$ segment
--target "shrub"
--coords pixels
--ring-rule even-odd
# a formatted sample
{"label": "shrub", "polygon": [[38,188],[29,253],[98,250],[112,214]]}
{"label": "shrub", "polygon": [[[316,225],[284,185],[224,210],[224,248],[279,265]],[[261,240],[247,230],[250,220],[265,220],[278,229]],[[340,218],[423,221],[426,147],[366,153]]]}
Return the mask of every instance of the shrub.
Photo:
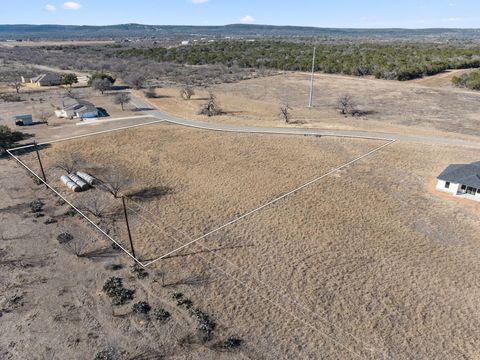
{"label": "shrub", "polygon": [[29,204],[30,208],[33,213],[38,213],[43,211],[43,208],[44,204],[42,201],[38,200],[34,200]]}
{"label": "shrub", "polygon": [[14,94],[1,94],[0,97],[0,99],[4,101],[5,102],[20,102],[24,101],[21,97],[21,96]]}
{"label": "shrub", "polygon": [[182,99],[186,100],[190,100],[193,95],[195,95],[195,93],[194,89],[190,86],[184,86],[184,87],[180,89],[180,95]]}
{"label": "shrub", "polygon": [[113,348],[109,348],[105,350],[103,350],[101,351],[96,354],[94,360],[117,360],[119,359],[117,351]]}
{"label": "shrub", "polygon": [[66,202],[62,199],[61,198],[57,200],[56,203],[57,206],[61,206],[65,205]]}
{"label": "shrub", "polygon": [[116,294],[113,296],[112,300],[112,304],[117,306],[122,305],[123,305],[134,298],[134,290],[122,288],[117,290]]}
{"label": "shrub", "polygon": [[140,302],[135,303],[132,307],[133,312],[139,314],[147,314],[150,312],[151,308],[151,307],[148,303],[144,301],[140,301]]}
{"label": "shrub", "polygon": [[198,309],[194,308],[195,309],[190,309],[190,313],[197,321],[197,330],[202,339],[206,341],[210,340],[213,332],[216,326],[215,322],[205,313]]}
{"label": "shrub", "polygon": [[77,212],[73,208],[69,208],[65,213],[64,215],[72,217],[76,216]]}
{"label": "shrub", "polygon": [[59,234],[57,237],[58,242],[61,244],[65,244],[73,240],[75,238],[70,233],[66,232]]}
{"label": "shrub", "polygon": [[143,279],[149,276],[149,273],[141,266],[137,263],[135,263],[131,268],[132,273],[139,279]]}
{"label": "shrub", "polygon": [[184,297],[183,293],[173,293],[172,296],[173,299],[178,301],[179,300],[183,298]]}
{"label": "shrub", "polygon": [[99,73],[95,73],[90,76],[88,80],[88,86],[92,86],[92,83],[96,80],[109,80],[107,81],[111,84],[114,84],[116,80],[115,78],[108,74],[101,72]]}
{"label": "shrub", "polygon": [[243,341],[240,339],[233,336],[230,336],[223,342],[222,347],[226,349],[234,349],[240,347]]}
{"label": "shrub", "polygon": [[155,318],[156,319],[160,321],[164,321],[168,320],[171,316],[171,314],[167,311],[161,308],[154,310],[153,314]]}
{"label": "shrub", "polygon": [[44,223],[45,224],[52,224],[57,223],[57,220],[52,218],[48,218]]}
{"label": "shrub", "polygon": [[102,288],[104,292],[105,292],[107,296],[111,297],[115,296],[115,295],[118,290],[123,288],[123,281],[121,278],[115,277],[110,277],[105,283]]}
{"label": "shrub", "polygon": [[216,116],[223,114],[222,110],[217,103],[216,98],[214,94],[209,94],[209,98],[206,104],[203,105],[200,109],[198,113],[200,115],[205,115],[209,117]]}
{"label": "shrub", "polygon": [[460,87],[464,87],[473,90],[480,90],[480,71],[472,71],[472,72],[458,76],[453,77],[452,79],[452,83],[456,86]]}
{"label": "shrub", "polygon": [[0,125],[0,155],[4,153],[7,149],[11,148],[17,142],[25,138],[26,135],[21,132],[16,131],[12,131],[9,127],[4,125]]}
{"label": "shrub", "polygon": [[67,85],[71,86],[74,84],[78,83],[78,78],[76,74],[74,73],[70,73],[62,75],[61,80],[62,85]]}
{"label": "shrub", "polygon": [[189,309],[193,306],[193,302],[189,299],[184,297],[183,293],[173,293],[172,296],[173,299],[176,300],[177,306],[183,306],[187,309]]}
{"label": "shrub", "polygon": [[36,185],[39,185],[44,184],[42,182],[37,176],[31,175],[31,177],[33,181]]}
{"label": "shrub", "polygon": [[112,277],[107,280],[102,288],[106,295],[112,298],[112,305],[122,305],[129,301],[133,299],[134,295],[134,291],[130,289],[125,289],[123,286],[123,279],[116,277]]}

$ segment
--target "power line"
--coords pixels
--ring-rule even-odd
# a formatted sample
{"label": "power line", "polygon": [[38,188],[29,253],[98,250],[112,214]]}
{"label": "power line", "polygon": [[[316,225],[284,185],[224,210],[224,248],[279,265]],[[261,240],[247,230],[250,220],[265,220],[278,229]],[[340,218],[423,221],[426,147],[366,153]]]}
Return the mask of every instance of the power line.
{"label": "power line", "polygon": [[311,108],[313,105],[313,96],[314,78],[315,67],[316,53],[316,46],[315,48],[314,46],[313,51],[312,67],[311,74],[310,92],[309,97],[309,103],[308,107]]}

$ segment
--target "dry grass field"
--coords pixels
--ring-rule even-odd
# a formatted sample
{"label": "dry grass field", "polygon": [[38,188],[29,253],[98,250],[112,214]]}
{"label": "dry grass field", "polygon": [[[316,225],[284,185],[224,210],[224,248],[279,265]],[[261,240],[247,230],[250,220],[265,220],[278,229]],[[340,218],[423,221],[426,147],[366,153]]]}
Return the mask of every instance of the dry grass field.
{"label": "dry grass field", "polygon": [[[280,118],[280,105],[288,103],[292,109],[292,120],[299,123],[291,125],[329,129],[342,129],[430,135],[471,139],[480,134],[477,123],[480,119],[477,105],[480,99],[480,93],[449,86],[452,73],[442,74],[413,82],[399,82],[337,75],[317,74],[316,78],[313,109],[307,109],[310,75],[303,73],[287,73],[285,74],[214,86],[204,91],[198,89],[196,95],[189,101],[180,100],[177,89],[157,89],[158,98],[151,101],[162,109],[178,116],[205,121],[221,122],[248,125],[275,126],[287,126]],[[340,114],[336,107],[339,98],[346,94],[351,95],[359,108],[370,113],[361,117],[346,117]],[[217,97],[220,105],[227,114],[213,118],[197,115],[198,110],[205,101],[208,92],[213,92]]]}
{"label": "dry grass field", "polygon": [[[164,260],[155,263],[151,268],[167,274],[167,279],[225,326],[246,341],[249,358],[262,359],[391,359],[479,359],[480,319],[478,279],[479,259],[478,210],[428,192],[432,180],[448,163],[478,161],[478,151],[463,148],[397,142],[378,153],[198,242]],[[52,169],[55,156],[76,152],[80,155],[86,169],[101,176],[103,169],[113,167],[131,181],[128,194],[164,186],[172,188],[168,195],[138,200],[145,217],[142,222],[132,213],[135,242],[144,259],[153,258],[174,244],[180,245],[263,203],[380,145],[373,141],[304,137],[227,134],[163,125],[56,144],[42,151],[50,176],[58,187],[58,172]],[[112,232],[126,242],[122,224]],[[447,124],[439,120],[431,123],[442,131]],[[85,194],[67,195],[76,201]],[[168,223],[168,238],[162,233]],[[459,133],[465,128],[451,128]],[[25,159],[34,164],[30,154]],[[363,119],[347,119],[358,123]]]}
{"label": "dry grass field", "polygon": [[[170,225],[191,236],[199,236],[226,223],[234,218],[271,200],[381,145],[382,141],[267,135],[231,134],[195,130],[167,124],[123,131],[55,144],[41,152],[49,179],[64,193],[66,189],[59,180],[62,171],[54,167],[58,158],[69,158],[73,153],[80,158],[81,168],[87,170],[99,178],[104,178],[106,170],[113,170],[128,181],[128,187],[123,191],[131,197],[129,204],[134,222],[132,228],[137,245],[137,252],[143,260],[155,258],[177,247],[175,242],[136,216],[134,212],[142,208],[141,215],[151,217],[146,211],[153,213],[156,221],[160,221],[164,230]],[[73,201],[81,203],[87,193],[71,194]],[[39,171],[34,153],[31,153],[27,162]]]}

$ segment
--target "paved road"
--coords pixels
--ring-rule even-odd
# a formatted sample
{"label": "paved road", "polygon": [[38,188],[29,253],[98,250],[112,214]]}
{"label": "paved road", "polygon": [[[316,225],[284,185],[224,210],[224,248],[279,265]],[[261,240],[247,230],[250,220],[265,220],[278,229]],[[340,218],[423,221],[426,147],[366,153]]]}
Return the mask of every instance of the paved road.
{"label": "paved road", "polygon": [[212,123],[198,121],[194,121],[176,117],[153,107],[144,100],[136,96],[132,96],[132,103],[138,108],[143,109],[143,112],[168,122],[190,127],[220,131],[254,133],[279,134],[312,135],[369,139],[378,140],[389,141],[393,140],[447,145],[462,146],[476,148],[480,148],[480,142],[476,142],[458,139],[428,136],[409,134],[402,134],[378,132],[347,130],[326,130],[306,128],[285,128],[255,127],[239,125]]}

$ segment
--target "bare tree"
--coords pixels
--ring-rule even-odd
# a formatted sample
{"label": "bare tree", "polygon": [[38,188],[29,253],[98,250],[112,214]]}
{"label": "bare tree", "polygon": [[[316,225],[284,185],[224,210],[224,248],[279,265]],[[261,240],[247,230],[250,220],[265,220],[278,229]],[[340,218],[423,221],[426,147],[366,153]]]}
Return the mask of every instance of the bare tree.
{"label": "bare tree", "polygon": [[292,109],[287,103],[280,106],[280,117],[287,123],[291,122],[290,121],[290,110],[292,110]]}
{"label": "bare tree", "polygon": [[93,80],[91,84],[92,88],[96,90],[101,92],[101,94],[104,94],[104,92],[110,90],[112,86],[112,82],[108,79],[103,79],[97,78]]}
{"label": "bare tree", "polygon": [[70,88],[66,88],[64,93],[64,97],[66,98],[75,99],[79,99],[80,97],[80,96],[74,89]]}
{"label": "bare tree", "polygon": [[79,237],[75,237],[66,231],[65,233],[59,234],[57,237],[58,242],[62,245],[68,250],[74,254],[78,257],[82,257],[84,254],[84,250],[87,246],[87,240],[83,236]]}
{"label": "bare tree", "polygon": [[131,99],[131,96],[127,93],[123,92],[123,93],[116,94],[113,101],[114,101],[114,103],[121,106],[122,111],[124,111],[124,105],[130,103]]}
{"label": "bare tree", "polygon": [[346,115],[352,112],[355,107],[355,105],[353,99],[350,95],[346,94],[344,95],[343,95],[339,98],[337,103],[337,107],[341,114]]}
{"label": "bare tree", "polygon": [[20,92],[21,87],[23,86],[21,74],[17,72],[14,72],[14,73],[8,76],[3,76],[2,79],[3,81],[7,82],[8,86],[10,86],[14,88],[17,94],[21,93]]}
{"label": "bare tree", "polygon": [[208,102],[204,105],[202,107],[199,112],[200,115],[206,115],[210,117],[212,116],[216,116],[222,114],[222,109],[218,106],[215,95],[211,93],[210,92]]}
{"label": "bare tree", "polygon": [[109,215],[113,212],[112,201],[108,194],[96,191],[91,191],[82,196],[77,206],[83,211],[89,213],[97,218],[102,218]]}
{"label": "bare tree", "polygon": [[141,74],[135,73],[127,75],[124,78],[125,83],[130,86],[137,90],[138,90],[144,87],[146,80],[145,76]]}
{"label": "bare tree", "polygon": [[112,170],[108,170],[101,180],[101,188],[113,195],[117,199],[122,191],[123,192],[130,184],[130,180],[121,175],[119,172]]}
{"label": "bare tree", "polygon": [[156,96],[155,88],[149,87],[148,89],[144,91],[145,96],[148,98],[155,98]]}
{"label": "bare tree", "polygon": [[186,100],[190,100],[193,95],[195,95],[195,92],[192,86],[186,85],[187,86],[183,86],[180,90],[180,95],[182,99]]}
{"label": "bare tree", "polygon": [[42,122],[47,124],[48,126],[48,121],[50,117],[51,114],[47,111],[44,109],[40,109],[37,113],[36,117]]}
{"label": "bare tree", "polygon": [[86,239],[82,238],[76,238],[72,240],[63,244],[65,248],[78,257],[83,257],[84,255],[85,250],[88,245],[88,241]]}
{"label": "bare tree", "polygon": [[58,155],[58,156],[54,161],[55,167],[64,171],[68,174],[70,174],[74,172],[79,167],[81,162],[79,157],[73,153],[74,154],[70,153],[67,154],[63,153]]}

